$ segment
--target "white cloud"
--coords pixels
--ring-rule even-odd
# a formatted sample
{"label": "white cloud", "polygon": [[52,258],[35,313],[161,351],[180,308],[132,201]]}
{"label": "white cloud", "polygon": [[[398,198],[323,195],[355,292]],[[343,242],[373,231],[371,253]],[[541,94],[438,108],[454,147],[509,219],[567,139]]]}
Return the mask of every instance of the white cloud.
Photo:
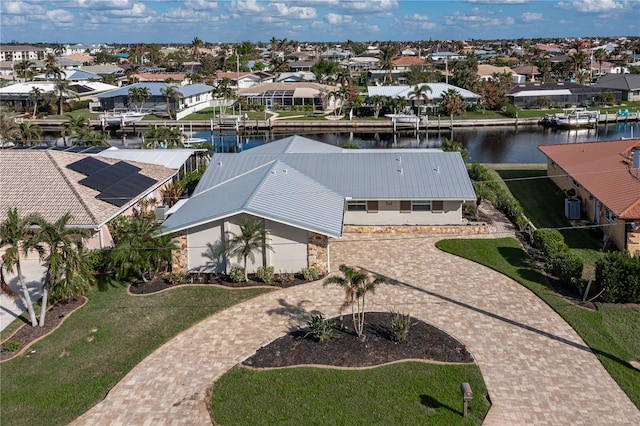
{"label": "white cloud", "polygon": [[343,1],[338,4],[342,9],[351,10],[355,12],[376,13],[384,11],[388,11],[398,9],[399,5],[397,0],[369,0],[365,1]]}
{"label": "white cloud", "polygon": [[53,21],[55,25],[62,23],[70,23],[74,21],[75,15],[65,10],[57,9],[46,12],[46,15],[49,20]]}
{"label": "white cloud", "polygon": [[2,2],[0,11],[1,10],[3,14],[14,15],[42,15],[46,14],[46,10],[43,7],[32,4],[25,2]]}
{"label": "white cloud", "polygon": [[342,25],[346,24],[354,22],[353,21],[353,17],[350,15],[343,15],[332,13],[330,13],[326,15],[326,21],[331,25]]}
{"label": "white cloud", "polygon": [[127,9],[118,10],[112,9],[109,13],[114,16],[140,17],[144,17],[150,14],[145,5],[141,3],[136,3],[132,5]]}
{"label": "white cloud", "polygon": [[526,12],[521,14],[521,20],[524,22],[539,22],[544,20],[544,16],[540,13]]}
{"label": "white cloud", "polygon": [[294,6],[290,7],[283,3],[277,2],[279,3],[274,3],[269,7],[269,11],[275,9],[280,17],[284,17],[290,19],[313,19],[317,17],[316,9],[311,7],[304,7]]}
{"label": "white cloud", "polygon": [[242,14],[256,14],[260,13],[264,11],[264,6],[259,3],[255,0],[237,1],[233,0],[228,8],[234,12]]}
{"label": "white cloud", "polygon": [[489,16],[478,13],[480,9],[475,9],[474,12],[479,14],[465,14],[458,12],[456,12],[445,17],[444,21],[446,25],[464,25],[472,28],[487,27],[501,27],[513,25],[515,21],[514,19],[510,17],[500,18]]}
{"label": "white cloud", "polygon": [[502,5],[523,4],[528,3],[532,0],[463,0],[463,2],[469,3],[480,4]]}
{"label": "white cloud", "polygon": [[185,3],[185,7],[195,10],[218,10],[218,1],[200,0],[187,0]]}
{"label": "white cloud", "polygon": [[621,10],[625,8],[626,2],[625,3],[614,0],[574,0],[566,2],[560,2],[556,4],[556,7],[579,12],[590,13],[598,13],[609,12],[617,10]]}

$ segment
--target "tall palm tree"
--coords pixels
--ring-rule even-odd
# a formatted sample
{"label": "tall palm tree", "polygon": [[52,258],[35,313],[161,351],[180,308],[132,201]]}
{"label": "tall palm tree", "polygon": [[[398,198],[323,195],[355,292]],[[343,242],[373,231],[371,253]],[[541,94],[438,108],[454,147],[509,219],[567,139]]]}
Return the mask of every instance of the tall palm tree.
{"label": "tall palm tree", "polygon": [[39,322],[40,327],[44,326],[48,300],[50,291],[55,288],[54,293],[58,291],[57,286],[65,286],[65,294],[69,295],[73,293],[82,294],[84,288],[92,282],[91,274],[82,266],[83,260],[81,256],[81,250],[82,238],[87,236],[86,230],[67,226],[72,217],[70,213],[67,213],[51,224],[40,217],[35,217],[34,222],[39,228],[34,235],[28,246],[37,250],[46,265],[46,271],[42,291],[42,301]]}
{"label": "tall palm tree", "polygon": [[140,66],[135,64],[130,64],[130,65],[125,71],[125,75],[127,78],[127,82],[128,84],[132,84],[136,83],[139,79],[135,75],[139,72]]}
{"label": "tall palm tree", "polygon": [[160,88],[161,95],[165,97],[166,105],[166,111],[168,115],[170,120],[173,120],[171,112],[172,111],[171,104],[176,102],[180,100],[182,96],[181,92],[180,92],[176,86],[172,85],[168,85],[164,88]]}
{"label": "tall palm tree", "polygon": [[343,276],[331,276],[325,280],[324,285],[335,284],[341,287],[345,290],[345,299],[341,308],[342,310],[351,305],[354,330],[360,340],[364,340],[366,337],[364,333],[366,293],[375,293],[375,288],[380,284],[387,283],[384,278],[378,276],[371,280],[368,275],[344,264],[340,264],[339,269]]}
{"label": "tall palm tree", "polygon": [[[424,100],[425,105],[429,101],[429,97],[426,92],[432,93],[432,90],[430,86],[426,84],[419,85],[415,86],[413,90],[408,94],[408,99],[411,99],[414,107],[415,107],[415,101],[417,100],[419,101]],[[416,112],[419,113],[419,111]]]}
{"label": "tall palm tree", "polygon": [[602,65],[604,61],[608,58],[608,54],[606,50],[604,49],[597,49],[593,52],[593,56],[598,63],[599,65],[599,75],[602,75]]}
{"label": "tall palm tree", "polygon": [[66,98],[72,98],[79,99],[78,94],[70,89],[70,85],[69,81],[60,78],[55,80],[54,87],[54,93],[56,94],[58,101],[58,115],[63,115],[63,108]]}
{"label": "tall palm tree", "polygon": [[459,115],[465,111],[466,103],[464,99],[456,89],[450,89],[443,93],[442,100],[439,106],[449,115]]}
{"label": "tall palm tree", "polygon": [[2,264],[0,267],[4,268],[7,272],[12,273],[15,268],[22,293],[22,297],[25,304],[33,327],[37,326],[38,324],[30,294],[25,282],[21,267],[20,256],[20,251],[26,251],[25,241],[29,240],[31,233],[29,226],[29,219],[21,217],[16,208],[12,208],[7,213],[7,217],[4,221],[0,223],[0,248],[5,250],[1,258]]}
{"label": "tall palm tree", "polygon": [[170,149],[173,148],[185,148],[182,141],[183,135],[179,128],[175,127],[156,127],[150,129],[146,132],[144,134],[143,148],[147,149],[166,148]]}
{"label": "tall palm tree", "polygon": [[221,107],[221,113],[225,114],[226,110],[226,101],[233,97],[233,91],[230,85],[231,81],[230,79],[226,77],[220,80],[219,80],[217,84],[211,93],[216,97],[224,99],[225,101]]}
{"label": "tall palm tree", "polygon": [[51,79],[57,80],[61,79],[64,74],[64,72],[60,66],[59,66],[56,58],[54,54],[49,54],[45,60],[44,73],[47,80]]}
{"label": "tall palm tree", "polygon": [[22,76],[25,80],[29,81],[33,80],[35,73],[36,68],[34,62],[29,60],[24,60],[15,65],[15,69],[18,73],[18,75]]}
{"label": "tall palm tree", "polygon": [[152,96],[150,89],[147,87],[131,87],[128,91],[128,97],[131,103],[137,106],[136,107],[137,111],[141,111],[143,106],[147,99],[150,99]]}
{"label": "tall palm tree", "polygon": [[33,113],[33,117],[37,117],[37,113],[38,101],[42,96],[43,92],[39,87],[33,86],[29,93],[29,97],[32,101],[34,106]]}
{"label": "tall palm tree", "polygon": [[62,136],[65,138],[64,141],[66,147],[67,137],[71,139],[77,139],[87,135],[90,130],[90,123],[88,118],[83,115],[79,115],[75,116],[71,114],[65,114],[66,120],[62,125]]}
{"label": "tall palm tree", "polygon": [[384,83],[391,83],[392,81],[393,59],[397,51],[394,43],[389,42],[381,47],[379,57],[379,64],[381,69],[387,71],[384,78]]}
{"label": "tall palm tree", "polygon": [[196,61],[200,60],[199,59],[200,53],[200,49],[203,45],[203,41],[197,37],[194,37],[194,38],[191,43],[192,48],[193,50],[193,54]]}
{"label": "tall palm tree", "polygon": [[38,125],[34,124],[30,121],[23,121],[19,126],[20,135],[22,146],[26,147],[31,145],[36,146],[40,144],[40,137],[42,133],[42,129]]}
{"label": "tall palm tree", "polygon": [[248,281],[247,268],[247,257],[253,262],[255,261],[254,251],[274,250],[268,243],[267,240],[269,233],[264,227],[263,220],[257,219],[245,218],[240,226],[240,233],[236,234],[230,231],[225,232],[227,240],[224,248],[221,252],[222,255],[227,255],[236,256],[238,261],[243,260],[244,276],[245,281]]}

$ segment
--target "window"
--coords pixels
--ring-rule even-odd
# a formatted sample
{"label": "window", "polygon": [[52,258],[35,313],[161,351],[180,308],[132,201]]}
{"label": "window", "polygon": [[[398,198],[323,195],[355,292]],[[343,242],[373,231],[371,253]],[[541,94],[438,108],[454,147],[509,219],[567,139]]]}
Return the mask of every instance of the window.
{"label": "window", "polygon": [[377,213],[378,211],[378,201],[367,201],[366,206],[368,214],[369,213]]}
{"label": "window", "polygon": [[431,204],[431,211],[434,212],[443,212],[444,208],[443,207],[444,202],[442,201],[432,201]]}
{"label": "window", "polygon": [[603,214],[604,212],[604,216],[609,223],[614,223],[614,222],[616,218],[615,214],[609,209],[607,208],[605,208]]}
{"label": "window", "polygon": [[365,211],[367,210],[367,206],[366,201],[362,200],[357,200],[353,201],[348,201],[347,204],[347,210],[350,211]]}
{"label": "window", "polygon": [[412,201],[411,203],[411,207],[412,211],[431,211],[431,201]]}
{"label": "window", "polygon": [[401,200],[400,203],[400,212],[403,213],[410,213],[411,211],[412,204],[410,200]]}

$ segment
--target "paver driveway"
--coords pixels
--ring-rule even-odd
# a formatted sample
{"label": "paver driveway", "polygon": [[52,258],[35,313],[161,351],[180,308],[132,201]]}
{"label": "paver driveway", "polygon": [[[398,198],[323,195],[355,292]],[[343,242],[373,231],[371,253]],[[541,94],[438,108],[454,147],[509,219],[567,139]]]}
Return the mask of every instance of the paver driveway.
{"label": "paver driveway", "polygon": [[[435,249],[435,237],[391,238],[368,241],[362,237],[346,236],[343,241],[332,244],[331,259],[334,270],[341,263],[365,268],[389,278],[394,284],[380,287],[368,300],[370,310],[388,311],[395,308],[440,327],[466,344],[480,366],[493,405],[485,421],[485,425],[640,425],[640,413],[604,369],[586,345],[564,321],[529,291],[504,276],[468,261],[443,253]],[[75,424],[95,425],[100,424],[210,424],[204,401],[206,389],[229,368],[254,353],[256,349],[285,333],[288,327],[302,324],[310,310],[321,310],[327,317],[336,315],[342,300],[341,289],[324,287],[318,282],[263,295],[212,316],[174,338],[134,368],[109,394],[103,401],[76,420]]]}

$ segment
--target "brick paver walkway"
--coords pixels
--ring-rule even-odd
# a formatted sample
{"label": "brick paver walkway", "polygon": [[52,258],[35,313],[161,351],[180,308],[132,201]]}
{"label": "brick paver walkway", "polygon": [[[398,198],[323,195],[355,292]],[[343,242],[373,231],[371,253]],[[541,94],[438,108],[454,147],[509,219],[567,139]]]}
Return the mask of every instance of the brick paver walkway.
{"label": "brick paver walkway", "polygon": [[[388,311],[398,309],[437,326],[451,334],[467,345],[480,367],[490,395],[492,407],[485,421],[485,425],[640,425],[640,413],[604,369],[593,354],[571,327],[529,291],[500,274],[465,260],[441,252],[434,247],[436,238],[425,236],[379,239],[374,242],[348,236],[341,242],[332,243],[331,259],[334,270],[341,263],[363,267],[389,278],[393,284],[380,287],[374,296],[368,298],[368,310]],[[113,389],[105,399],[74,422],[78,425],[154,425],[171,424],[200,425],[211,424],[204,402],[206,389],[229,368],[251,355],[259,348],[285,333],[289,327],[303,324],[310,310],[319,310],[329,317],[337,315],[343,292],[337,287],[323,288],[319,282],[263,295],[214,315],[177,336],[139,364]]]}

